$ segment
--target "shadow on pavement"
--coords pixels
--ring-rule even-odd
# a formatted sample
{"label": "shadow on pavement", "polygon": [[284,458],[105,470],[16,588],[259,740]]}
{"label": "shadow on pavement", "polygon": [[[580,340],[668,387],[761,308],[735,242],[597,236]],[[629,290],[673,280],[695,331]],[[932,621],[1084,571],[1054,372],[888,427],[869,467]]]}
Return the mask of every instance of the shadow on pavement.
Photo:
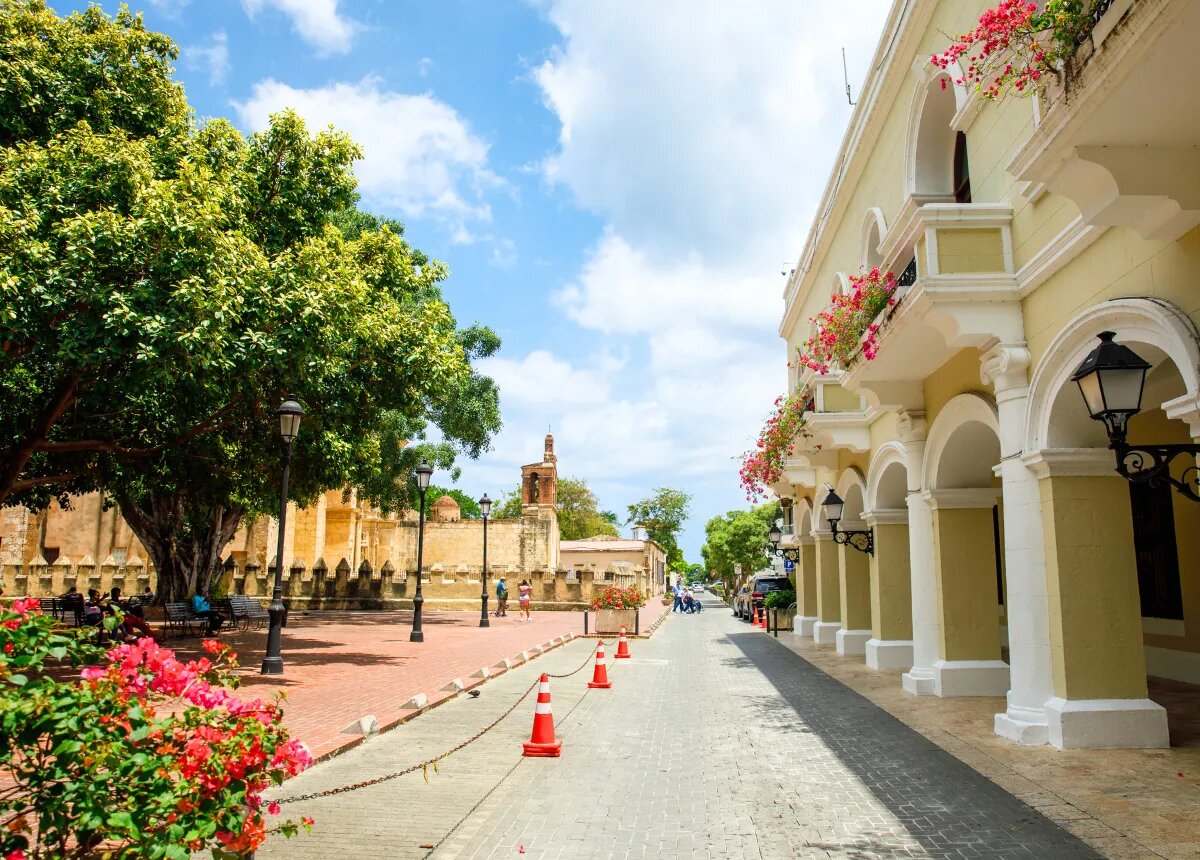
{"label": "shadow on pavement", "polygon": [[[965,857],[1102,858],[1099,853],[893,716],[767,636],[751,631],[729,633],[726,638],[740,649],[746,661],[762,673],[780,694],[757,703],[758,712],[786,724],[799,718],[803,730],[815,734],[932,857]],[[825,846],[834,857],[878,857],[885,847],[866,844]]]}

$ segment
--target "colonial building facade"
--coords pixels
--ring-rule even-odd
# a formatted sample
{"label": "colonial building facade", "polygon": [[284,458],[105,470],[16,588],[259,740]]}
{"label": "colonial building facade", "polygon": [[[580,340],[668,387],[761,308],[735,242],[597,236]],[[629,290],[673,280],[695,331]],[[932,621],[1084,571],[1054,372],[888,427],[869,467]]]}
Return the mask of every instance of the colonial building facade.
{"label": "colonial building facade", "polygon": [[[327,492],[306,508],[290,507],[284,539],[285,588],[294,608],[402,608],[410,606],[416,583],[418,513],[384,514],[359,500],[354,490]],[[557,511],[557,460],[552,436],[546,435],[542,461],[521,467],[521,517],[488,521],[488,577],[506,576],[512,582],[528,579],[535,585],[535,605],[545,608],[577,608],[589,604],[595,589],[614,582],[661,594],[663,579],[661,552],[652,541],[621,541],[624,553],[576,551],[560,546]],[[115,509],[105,510],[99,494],[72,499],[67,511],[56,505],[38,513],[6,508],[0,521],[0,581],[11,596],[54,596],[70,587],[107,589],[116,584],[128,593],[155,586],[155,576],[145,549]],[[457,502],[443,495],[430,506],[425,530],[422,575],[423,597],[430,608],[456,608],[479,602],[483,564],[483,522],[477,519],[463,519]],[[250,521],[236,533],[225,554],[224,588],[241,594],[269,596],[278,546],[277,519],[265,517]]]}
{"label": "colonial building facade", "polygon": [[[805,430],[774,492],[790,501],[788,546],[797,556],[798,631],[878,670],[904,672],[896,681],[915,696],[1006,696],[994,730],[1014,742],[1065,747],[1159,747],[1169,745],[1168,713],[1151,698],[1148,676],[1200,684],[1200,504],[1164,483],[1132,482],[1117,474],[1105,427],[1091,418],[1072,375],[1106,330],[1150,363],[1140,412],[1129,423],[1130,444],[1190,443],[1200,439],[1200,96],[1190,83],[1200,79],[1200,4],[1185,0],[1122,0],[1097,4],[1096,22],[1062,77],[1036,96],[989,102],[954,82],[961,70],[936,68],[928,59],[948,46],[946,34],[970,31],[989,4],[984,0],[895,2],[806,245],[787,284],[780,334],[787,341],[793,390],[813,396]],[[857,272],[877,266],[900,276],[896,304],[876,318],[878,351],[819,374],[797,362],[817,315]],[[836,542],[821,506],[832,490],[846,502],[838,528],[872,533],[873,555]],[[1195,457],[1180,457],[1170,472],[1187,483]]]}

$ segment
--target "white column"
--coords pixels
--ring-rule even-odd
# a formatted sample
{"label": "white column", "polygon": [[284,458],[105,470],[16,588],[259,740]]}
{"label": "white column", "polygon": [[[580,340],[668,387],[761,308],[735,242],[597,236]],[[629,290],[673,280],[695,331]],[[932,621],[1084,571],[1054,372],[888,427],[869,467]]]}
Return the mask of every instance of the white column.
{"label": "white column", "polygon": [[898,413],[899,437],[904,446],[908,486],[907,498],[912,599],[913,634],[912,667],[901,677],[904,691],[919,695],[931,695],[934,691],[933,667],[938,658],[938,622],[936,573],[934,569],[932,512],[928,500],[922,498],[922,481],[927,428],[924,411],[903,410]]}
{"label": "white column", "polygon": [[1045,703],[1054,695],[1053,689],[1045,558],[1039,489],[1036,477],[1020,459],[1028,408],[1028,368],[1031,356],[1023,344],[998,344],[981,357],[981,378],[985,384],[993,384],[997,403],[1001,457],[1000,471],[1004,508],[1004,538],[1010,678],[1006,712],[994,716],[995,733],[1022,744],[1045,744],[1049,739]]}

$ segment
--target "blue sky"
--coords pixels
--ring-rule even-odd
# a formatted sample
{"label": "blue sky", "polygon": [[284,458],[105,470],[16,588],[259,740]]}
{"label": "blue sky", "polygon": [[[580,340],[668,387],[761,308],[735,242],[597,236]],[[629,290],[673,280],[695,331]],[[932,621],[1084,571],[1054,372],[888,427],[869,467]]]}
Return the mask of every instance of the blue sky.
{"label": "blue sky", "polygon": [[[452,268],[445,292],[460,322],[482,321],[501,333],[505,348],[485,367],[500,383],[505,426],[489,455],[464,463],[460,487],[470,494],[499,496],[517,484],[520,464],[540,459],[542,434],[554,429],[562,474],[587,479],[605,508],[617,511],[661,485],[693,493],[692,517],[681,542],[689,560],[697,560],[707,518],[746,504],[738,488],[735,456],[750,446],[772,401],[785,387],[787,357],[775,330],[782,309],[783,267],[797,258],[850,114],[843,91],[841,48],[846,46],[854,92],[865,76],[889,3],[884,0],[651,0],[163,0],[133,0],[152,28],[166,32],[182,46],[177,72],[200,115],[228,117],[246,132],[261,127],[271,111],[294,106],[315,128],[334,123],[366,148],[357,170],[366,209],[404,220],[410,241]],[[86,5],[50,0],[60,13]]]}

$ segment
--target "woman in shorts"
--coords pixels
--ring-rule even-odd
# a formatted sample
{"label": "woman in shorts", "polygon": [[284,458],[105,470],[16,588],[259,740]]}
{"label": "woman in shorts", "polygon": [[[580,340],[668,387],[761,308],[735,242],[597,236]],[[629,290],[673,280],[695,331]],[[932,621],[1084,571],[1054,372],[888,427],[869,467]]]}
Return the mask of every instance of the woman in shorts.
{"label": "woman in shorts", "polygon": [[532,586],[527,580],[522,580],[518,588],[518,597],[520,616],[520,620],[525,621],[531,621],[531,610]]}

